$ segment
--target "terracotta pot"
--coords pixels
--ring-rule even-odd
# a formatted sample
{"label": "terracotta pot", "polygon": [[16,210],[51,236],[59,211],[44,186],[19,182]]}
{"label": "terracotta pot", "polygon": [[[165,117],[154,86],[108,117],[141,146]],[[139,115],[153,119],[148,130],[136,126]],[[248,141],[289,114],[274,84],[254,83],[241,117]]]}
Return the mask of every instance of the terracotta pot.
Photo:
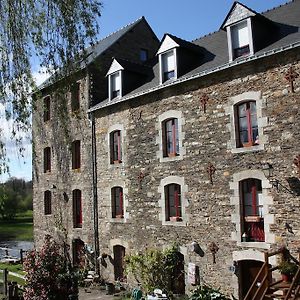
{"label": "terracotta pot", "polygon": [[291,282],[292,280],[292,276],[289,274],[281,274],[282,278],[283,281],[286,282]]}

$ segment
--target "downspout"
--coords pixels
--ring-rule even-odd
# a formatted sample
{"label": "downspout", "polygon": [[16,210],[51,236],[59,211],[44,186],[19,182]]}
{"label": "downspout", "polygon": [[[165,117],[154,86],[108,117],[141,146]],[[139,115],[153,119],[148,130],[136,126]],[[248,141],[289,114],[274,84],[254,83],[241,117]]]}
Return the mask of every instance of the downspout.
{"label": "downspout", "polygon": [[95,124],[95,120],[94,113],[91,113],[90,118],[91,116],[92,128],[92,162],[93,168],[92,166],[93,178],[93,210],[94,232],[94,238],[95,260],[95,269],[96,273],[100,275],[99,262],[98,258],[99,258],[100,253],[99,248],[99,236],[98,215],[98,206],[97,185],[97,169],[96,148],[96,141]]}

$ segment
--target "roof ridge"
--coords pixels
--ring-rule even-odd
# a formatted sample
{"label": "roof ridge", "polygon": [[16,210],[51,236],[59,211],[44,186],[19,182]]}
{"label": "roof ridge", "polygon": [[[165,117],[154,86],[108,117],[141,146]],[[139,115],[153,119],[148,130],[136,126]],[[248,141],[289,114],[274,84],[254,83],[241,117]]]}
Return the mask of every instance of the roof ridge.
{"label": "roof ridge", "polygon": [[144,16],[142,16],[140,17],[134,21],[116,30],[104,37],[97,41],[93,46],[95,46],[104,40],[122,30],[123,30],[128,27],[142,20],[143,18],[144,20]]}
{"label": "roof ridge", "polygon": [[261,14],[263,15],[264,14],[271,11],[283,6],[287,5],[295,1],[296,0],[288,0],[284,3],[279,5],[272,8],[268,9],[267,10],[260,13]]}

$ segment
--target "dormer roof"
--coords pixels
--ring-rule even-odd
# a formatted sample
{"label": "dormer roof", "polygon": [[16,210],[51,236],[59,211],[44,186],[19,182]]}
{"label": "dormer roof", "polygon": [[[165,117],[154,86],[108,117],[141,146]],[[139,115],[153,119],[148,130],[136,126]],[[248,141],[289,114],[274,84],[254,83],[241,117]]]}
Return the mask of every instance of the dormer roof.
{"label": "dormer roof", "polygon": [[151,69],[150,67],[143,64],[138,64],[124,59],[118,58],[114,58],[112,63],[106,75],[107,76],[112,74],[118,71],[124,70],[127,71],[140,74],[147,75]]}
{"label": "dormer roof", "polygon": [[112,74],[118,71],[123,70],[124,70],[124,69],[121,64],[117,61],[118,60],[114,58],[112,63],[106,75],[107,76]]}
{"label": "dormer roof", "polygon": [[170,34],[165,34],[163,38],[160,46],[156,54],[157,55],[158,55],[167,51],[173,49],[177,47],[179,47],[179,45]]}
{"label": "dormer roof", "polygon": [[260,14],[249,8],[243,4],[237,1],[235,1],[232,6],[223,23],[221,26],[222,29],[233,24],[241,21],[250,17],[253,17]]}

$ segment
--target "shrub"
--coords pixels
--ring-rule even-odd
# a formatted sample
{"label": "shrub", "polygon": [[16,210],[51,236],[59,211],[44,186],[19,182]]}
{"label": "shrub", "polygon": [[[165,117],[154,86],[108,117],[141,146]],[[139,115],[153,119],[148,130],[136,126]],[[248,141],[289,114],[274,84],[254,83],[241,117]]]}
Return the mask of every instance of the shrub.
{"label": "shrub", "polygon": [[212,288],[208,286],[204,285],[205,286],[198,286],[193,292],[189,299],[190,300],[230,300],[218,290]]}
{"label": "shrub", "polygon": [[77,292],[77,281],[76,274],[72,268],[67,256],[63,254],[61,247],[49,236],[46,236],[44,244],[40,251],[34,250],[29,253],[28,254],[24,262],[24,270],[27,272],[26,277],[27,285],[24,294],[24,300],[63,300],[68,299],[68,295]]}

